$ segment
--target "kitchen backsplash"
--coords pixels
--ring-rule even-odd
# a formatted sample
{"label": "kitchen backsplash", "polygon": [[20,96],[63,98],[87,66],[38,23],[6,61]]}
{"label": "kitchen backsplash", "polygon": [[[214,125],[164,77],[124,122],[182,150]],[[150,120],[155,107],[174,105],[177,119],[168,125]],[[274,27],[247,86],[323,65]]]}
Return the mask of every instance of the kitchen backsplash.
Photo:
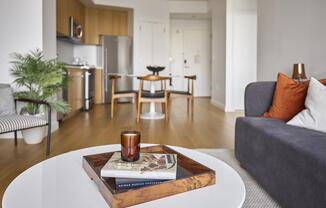
{"label": "kitchen backsplash", "polygon": [[74,53],[74,48],[73,44],[69,43],[70,42],[59,40],[57,40],[57,53],[58,59],[59,61],[67,63],[71,63],[73,61]]}
{"label": "kitchen backsplash", "polygon": [[79,57],[83,60],[87,61],[89,65],[93,65],[99,67],[102,65],[101,46],[89,45],[74,45],[74,57]]}
{"label": "kitchen backsplash", "polygon": [[60,40],[57,40],[57,53],[59,61],[61,61],[67,63],[72,63],[74,58],[74,57],[78,57],[87,62],[89,64],[87,65],[92,65],[98,67],[102,67],[102,63],[101,46],[89,45],[75,45],[69,42]]}

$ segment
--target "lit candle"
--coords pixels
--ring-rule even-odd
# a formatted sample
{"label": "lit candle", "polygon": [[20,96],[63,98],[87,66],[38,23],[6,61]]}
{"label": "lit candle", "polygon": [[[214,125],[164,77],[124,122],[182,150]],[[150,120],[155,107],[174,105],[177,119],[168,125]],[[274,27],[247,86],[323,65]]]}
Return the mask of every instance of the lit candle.
{"label": "lit candle", "polygon": [[125,131],[121,133],[121,159],[128,162],[133,162],[138,160],[139,159],[140,151],[140,143],[141,133],[137,131]]}

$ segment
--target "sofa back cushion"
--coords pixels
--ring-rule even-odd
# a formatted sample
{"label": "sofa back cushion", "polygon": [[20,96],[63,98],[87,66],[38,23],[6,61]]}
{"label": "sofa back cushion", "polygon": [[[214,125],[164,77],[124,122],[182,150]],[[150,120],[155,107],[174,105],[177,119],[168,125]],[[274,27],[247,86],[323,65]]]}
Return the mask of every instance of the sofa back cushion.
{"label": "sofa back cushion", "polygon": [[288,122],[288,124],[296,126],[302,127],[319,131],[324,132],[326,133],[326,87],[316,79],[312,78],[309,85],[307,96],[305,101],[305,105],[306,109],[302,110],[301,112]]}
{"label": "sofa back cushion", "polygon": [[16,114],[14,101],[13,92],[9,84],[0,84],[0,116],[3,116],[12,115]]}
{"label": "sofa back cushion", "polygon": [[[268,112],[264,113],[262,117],[268,118],[272,118],[287,121],[293,118],[297,114],[302,111],[305,107],[304,105],[306,97],[309,84],[309,81],[303,82],[298,82],[290,78],[283,74],[279,73],[278,75],[277,82],[274,93],[272,105],[268,111]],[[326,84],[326,80],[321,80],[322,84]]]}

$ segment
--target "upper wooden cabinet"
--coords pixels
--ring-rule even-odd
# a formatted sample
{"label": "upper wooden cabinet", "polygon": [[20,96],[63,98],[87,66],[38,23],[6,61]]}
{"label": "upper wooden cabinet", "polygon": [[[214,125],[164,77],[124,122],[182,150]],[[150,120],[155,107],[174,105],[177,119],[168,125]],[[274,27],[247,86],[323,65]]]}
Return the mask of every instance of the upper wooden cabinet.
{"label": "upper wooden cabinet", "polygon": [[100,35],[128,35],[128,11],[123,11],[113,10],[109,8],[99,8],[85,7],[85,44],[100,44]]}
{"label": "upper wooden cabinet", "polygon": [[84,27],[85,23],[84,24],[85,18],[85,8],[83,4],[78,0],[56,0],[56,12],[57,18],[56,16],[57,22],[57,32],[63,35],[68,36],[69,34],[69,17],[72,16]]}
{"label": "upper wooden cabinet", "polygon": [[63,35],[68,36],[69,34],[69,22],[68,5],[68,1],[66,0],[57,0],[56,3],[56,24],[57,32]]}
{"label": "upper wooden cabinet", "polygon": [[57,32],[68,37],[69,33],[69,16],[73,16],[84,28],[84,34],[82,42],[86,44],[100,44],[100,35],[128,35],[128,11],[122,10],[114,10],[110,8],[106,7],[98,8],[100,7],[87,7],[82,4],[79,0],[56,0],[57,10]]}
{"label": "upper wooden cabinet", "polygon": [[98,32],[99,27],[99,23],[100,19],[99,18],[98,9],[89,7],[86,7],[85,10],[85,25],[84,29],[85,29],[84,33],[85,43],[88,44],[99,44],[99,39],[98,37],[99,31]]}

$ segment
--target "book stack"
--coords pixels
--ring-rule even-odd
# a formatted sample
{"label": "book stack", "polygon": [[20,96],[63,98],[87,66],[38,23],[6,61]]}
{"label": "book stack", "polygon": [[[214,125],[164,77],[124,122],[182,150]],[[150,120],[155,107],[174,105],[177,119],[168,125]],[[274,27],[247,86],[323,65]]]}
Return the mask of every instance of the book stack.
{"label": "book stack", "polygon": [[110,159],[101,170],[101,177],[106,178],[115,178],[116,188],[119,189],[129,189],[142,187],[146,186],[159,184],[169,180],[173,180],[176,179],[177,173],[177,154],[164,154],[140,153],[140,157],[138,161],[132,162],[126,162],[122,160],[120,152],[115,152]]}

